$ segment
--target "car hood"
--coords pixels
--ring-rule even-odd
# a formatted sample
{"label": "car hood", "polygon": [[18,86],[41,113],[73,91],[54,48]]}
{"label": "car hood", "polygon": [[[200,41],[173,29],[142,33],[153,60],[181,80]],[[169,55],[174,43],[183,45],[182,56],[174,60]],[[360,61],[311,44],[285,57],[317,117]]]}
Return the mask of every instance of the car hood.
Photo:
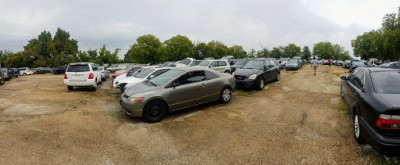
{"label": "car hood", "polygon": [[242,69],[239,69],[235,71],[235,75],[245,76],[249,76],[256,73],[260,71],[261,70],[255,69],[246,69],[240,68]]}
{"label": "car hood", "polygon": [[124,95],[129,96],[131,96],[138,93],[142,93],[140,94],[156,89],[154,88],[158,88],[154,86],[150,86],[146,84],[143,82],[141,83],[139,83],[132,86],[126,89],[125,88]]}
{"label": "car hood", "polygon": [[381,93],[377,93],[378,98],[379,97],[385,102],[391,106],[391,108],[396,109],[400,109],[400,94],[389,94]]}

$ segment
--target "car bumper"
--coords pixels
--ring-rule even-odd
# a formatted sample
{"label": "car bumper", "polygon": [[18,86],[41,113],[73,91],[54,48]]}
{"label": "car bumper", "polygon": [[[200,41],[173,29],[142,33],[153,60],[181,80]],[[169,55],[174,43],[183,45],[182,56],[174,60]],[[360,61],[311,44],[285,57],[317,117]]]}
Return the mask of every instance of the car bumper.
{"label": "car bumper", "polygon": [[286,66],[286,69],[289,70],[296,70],[300,68],[297,66]]}
{"label": "car bumper", "polygon": [[381,135],[373,129],[363,120],[360,120],[363,122],[360,122],[362,127],[363,133],[365,139],[374,149],[380,153],[390,156],[399,156],[400,154],[400,138],[390,137],[386,137]]}
{"label": "car bumper", "polygon": [[142,117],[142,114],[143,110],[145,103],[144,105],[144,100],[138,102],[134,102],[128,101],[126,97],[123,96],[123,93],[120,98],[120,104],[123,110],[127,115],[135,117]]}
{"label": "car bumper", "polygon": [[248,79],[244,80],[236,80],[236,87],[241,88],[254,88],[256,85],[256,80],[251,80]]}
{"label": "car bumper", "polygon": [[64,84],[68,86],[96,86],[96,84],[95,80],[64,80]]}

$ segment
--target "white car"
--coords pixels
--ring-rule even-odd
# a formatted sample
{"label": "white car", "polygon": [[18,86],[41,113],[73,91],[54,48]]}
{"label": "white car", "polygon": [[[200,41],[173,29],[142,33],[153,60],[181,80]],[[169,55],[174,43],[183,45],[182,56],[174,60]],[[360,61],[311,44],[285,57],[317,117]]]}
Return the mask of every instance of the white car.
{"label": "white car", "polygon": [[202,62],[197,65],[198,66],[207,67],[220,72],[222,73],[226,73],[230,74],[231,72],[231,67],[228,61],[224,60],[203,60]]}
{"label": "white car", "polygon": [[76,63],[70,63],[68,66],[64,75],[64,82],[67,86],[68,90],[73,90],[73,87],[92,87],[93,91],[97,89],[97,85],[102,83],[101,78],[101,74],[96,64],[92,63],[84,62],[78,62]]}
{"label": "white car", "polygon": [[136,84],[144,81],[155,77],[171,69],[170,67],[165,67],[163,68],[143,68],[139,71],[134,73],[133,76],[129,77],[128,77],[117,82],[118,85],[122,93],[124,90]]}
{"label": "white car", "polygon": [[113,88],[118,88],[118,82],[121,80],[126,78],[127,77],[127,73],[124,73],[120,75],[114,79],[112,83],[113,83]]}
{"label": "white car", "polygon": [[34,71],[30,69],[27,67],[21,67],[23,68],[18,68],[19,72],[19,75],[25,75],[23,76],[28,75],[33,75]]}

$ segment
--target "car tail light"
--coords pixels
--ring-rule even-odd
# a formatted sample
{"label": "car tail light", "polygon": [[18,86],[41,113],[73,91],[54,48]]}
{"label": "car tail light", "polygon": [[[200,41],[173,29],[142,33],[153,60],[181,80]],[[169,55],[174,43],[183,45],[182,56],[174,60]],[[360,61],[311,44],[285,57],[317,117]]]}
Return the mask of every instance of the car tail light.
{"label": "car tail light", "polygon": [[64,79],[68,79],[66,74],[64,74]]}
{"label": "car tail light", "polygon": [[379,128],[384,129],[400,129],[400,116],[396,115],[387,115],[381,114],[378,118],[378,119],[376,123]]}
{"label": "car tail light", "polygon": [[104,74],[104,70],[103,72],[100,73]]}
{"label": "car tail light", "polygon": [[93,79],[94,78],[94,74],[92,73],[90,73],[89,76],[88,80],[89,79]]}

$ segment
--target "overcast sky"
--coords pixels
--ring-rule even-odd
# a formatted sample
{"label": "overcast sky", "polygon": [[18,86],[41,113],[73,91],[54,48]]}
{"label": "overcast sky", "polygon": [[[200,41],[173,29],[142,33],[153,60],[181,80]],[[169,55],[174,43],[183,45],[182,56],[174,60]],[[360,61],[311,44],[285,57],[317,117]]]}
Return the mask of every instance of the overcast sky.
{"label": "overcast sky", "polygon": [[264,48],[270,49],[275,46],[285,46],[291,43],[301,46],[307,45],[312,47],[315,42],[328,41],[342,45],[352,54],[351,40],[364,32],[379,28],[381,25],[383,16],[388,13],[397,13],[400,5],[400,0],[144,0],[140,1],[134,0],[95,0],[91,1],[79,0],[0,0],[0,50],[21,51],[31,38],[36,38],[43,30],[50,31],[54,37],[55,30],[59,27],[69,32],[72,38],[78,40],[79,50],[98,49],[104,44],[111,50],[122,48],[120,56],[126,53],[130,46],[135,43],[138,36],[149,34],[156,35],[162,42],[178,34],[187,36],[194,42],[208,42],[214,40],[218,40],[229,46],[235,44],[242,45],[247,50],[253,48],[257,50]]}

